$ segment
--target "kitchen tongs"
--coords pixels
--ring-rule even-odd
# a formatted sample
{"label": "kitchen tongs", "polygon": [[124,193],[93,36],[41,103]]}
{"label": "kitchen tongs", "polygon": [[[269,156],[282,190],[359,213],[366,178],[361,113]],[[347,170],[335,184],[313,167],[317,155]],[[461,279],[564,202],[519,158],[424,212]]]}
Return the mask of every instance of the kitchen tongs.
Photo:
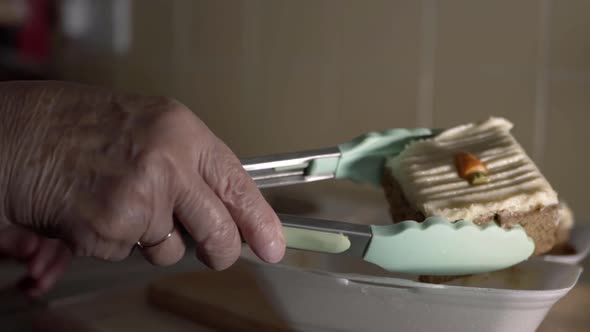
{"label": "kitchen tongs", "polygon": [[[460,275],[493,271],[509,267],[527,259],[534,250],[534,243],[519,225],[505,230],[494,223],[478,226],[469,221],[452,222],[438,217],[431,217],[420,223],[410,220],[394,224],[378,225],[355,224],[338,221],[288,215],[279,215],[289,248],[360,257],[387,270],[404,273],[430,275]],[[241,160],[243,166],[260,188],[274,187],[332,179],[347,179],[360,183],[380,184],[385,158],[399,154],[410,142],[433,137],[439,131],[427,129],[392,129],[384,131],[368,133],[344,144],[329,148],[245,159]]]}
{"label": "kitchen tongs", "polygon": [[391,129],[384,131],[367,133],[348,142],[334,147],[298,152],[242,159],[242,165],[255,181],[259,188],[282,186],[331,179],[347,179],[357,182],[365,182],[379,185],[383,168],[384,158],[398,154],[409,142],[432,137],[437,132],[430,129]]}

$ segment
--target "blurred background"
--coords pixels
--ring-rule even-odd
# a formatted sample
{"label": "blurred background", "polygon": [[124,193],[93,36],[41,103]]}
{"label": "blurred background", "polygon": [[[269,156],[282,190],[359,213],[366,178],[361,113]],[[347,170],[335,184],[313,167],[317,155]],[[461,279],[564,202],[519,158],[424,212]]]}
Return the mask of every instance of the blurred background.
{"label": "blurred background", "polygon": [[[590,1],[581,0],[498,1],[374,0],[272,0],[165,0],[0,0],[0,79],[63,79],[108,86],[126,91],[172,96],[190,107],[241,157],[335,145],[367,131],[396,127],[444,127],[501,115],[515,122],[514,134],[582,221],[590,211],[587,197],[590,131],[588,127],[590,98]],[[343,185],[311,185],[316,193],[340,194]],[[365,197],[381,198],[381,193],[367,189]]]}

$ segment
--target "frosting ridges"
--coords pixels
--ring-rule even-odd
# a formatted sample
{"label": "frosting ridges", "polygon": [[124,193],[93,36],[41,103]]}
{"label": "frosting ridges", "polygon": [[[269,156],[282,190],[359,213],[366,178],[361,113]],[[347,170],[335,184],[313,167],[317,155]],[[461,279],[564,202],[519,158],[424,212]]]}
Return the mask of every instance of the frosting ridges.
{"label": "frosting ridges", "polygon": [[[413,142],[397,156],[389,159],[386,165],[399,183],[408,201],[426,216],[439,216],[452,220],[474,220],[481,216],[500,211],[524,212],[558,203],[557,195],[534,163],[510,133],[513,124],[502,118],[491,118],[487,121],[458,126],[444,131],[433,139]],[[460,151],[466,151],[474,155],[486,165],[489,173],[489,182],[481,185],[472,185],[458,175],[453,158]]]}

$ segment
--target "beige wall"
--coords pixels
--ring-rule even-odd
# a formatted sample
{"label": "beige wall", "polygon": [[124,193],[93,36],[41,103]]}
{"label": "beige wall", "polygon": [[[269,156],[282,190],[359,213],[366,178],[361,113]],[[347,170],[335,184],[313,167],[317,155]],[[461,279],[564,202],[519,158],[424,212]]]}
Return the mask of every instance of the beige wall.
{"label": "beige wall", "polygon": [[373,0],[229,1],[134,1],[132,47],[127,55],[116,57],[77,48],[74,42],[57,59],[65,78],[115,86],[119,88],[143,93],[171,95],[188,105],[241,156],[316,147],[338,143],[366,131],[390,127],[426,126],[443,127],[497,115],[507,117],[515,123],[514,133],[565,199],[569,200],[582,220],[590,211],[585,189],[590,183],[587,167],[590,163],[588,154],[590,107],[590,2],[583,0],[499,1]]}

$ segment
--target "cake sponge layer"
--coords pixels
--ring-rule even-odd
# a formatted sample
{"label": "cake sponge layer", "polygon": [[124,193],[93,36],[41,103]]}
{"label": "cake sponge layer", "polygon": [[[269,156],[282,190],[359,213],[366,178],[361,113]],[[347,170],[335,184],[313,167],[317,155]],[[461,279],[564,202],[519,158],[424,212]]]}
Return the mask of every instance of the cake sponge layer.
{"label": "cake sponge layer", "polygon": [[[557,225],[556,220],[559,220],[559,209],[558,205],[552,205],[550,206],[534,209],[524,212],[513,212],[505,210],[498,211],[485,215],[483,215],[472,222],[481,225],[491,222],[495,222],[502,226],[508,228],[519,223],[524,228],[526,233],[535,242],[535,250],[533,255],[539,255],[547,252],[552,249],[556,242],[556,235]],[[404,195],[399,184],[393,177],[390,171],[386,170],[383,179],[383,185],[388,202],[389,202],[391,215],[394,222],[401,222],[407,220],[414,220],[420,222],[426,218],[424,214],[412,207]]]}

